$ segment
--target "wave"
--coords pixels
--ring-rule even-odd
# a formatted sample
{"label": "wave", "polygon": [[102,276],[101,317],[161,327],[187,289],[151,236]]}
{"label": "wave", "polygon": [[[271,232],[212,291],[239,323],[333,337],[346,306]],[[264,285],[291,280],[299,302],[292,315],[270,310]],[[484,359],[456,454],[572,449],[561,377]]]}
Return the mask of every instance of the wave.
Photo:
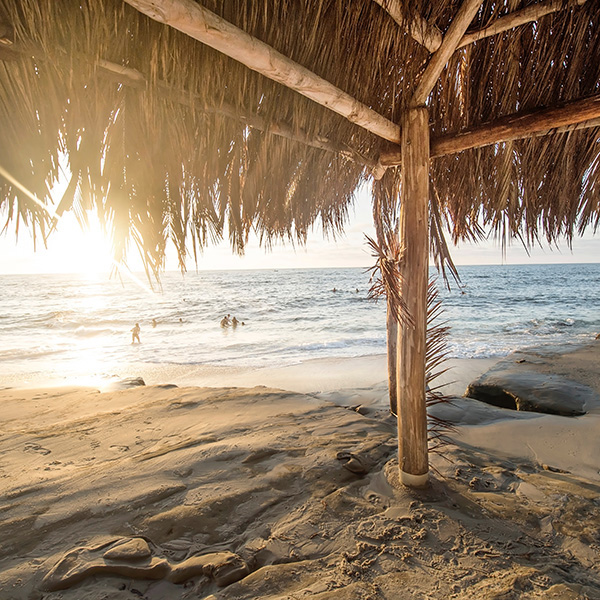
{"label": "wave", "polygon": [[83,325],[81,325],[71,332],[74,336],[86,338],[100,336],[109,336],[122,335],[126,333],[123,329],[101,328],[93,328]]}
{"label": "wave", "polygon": [[[0,360],[20,362],[23,370],[36,368],[26,362],[31,358],[57,355],[54,368],[85,360],[87,354],[98,365],[135,361],[189,365],[198,364],[267,366],[298,362],[314,358],[360,356],[386,352],[385,301],[375,302],[366,299],[369,275],[361,269],[324,269],[319,270],[188,273],[184,279],[178,274],[164,274],[161,293],[148,297],[136,286],[111,280],[87,288],[77,279],[38,276],[31,278],[0,276],[4,291],[0,303],[0,347],[10,349],[0,352]],[[597,283],[600,266],[579,267],[575,283],[560,280],[566,269],[519,267],[465,267],[460,270],[467,294],[448,292],[440,285],[445,309],[444,318],[451,325],[449,350],[452,357],[500,357],[520,347],[583,340],[600,330]],[[224,334],[217,324],[225,313],[235,314],[247,326]],[[130,329],[136,321],[142,326],[141,345],[130,346]],[[152,317],[159,321],[156,330],[151,326]]]}
{"label": "wave", "polygon": [[19,348],[15,349],[8,349],[0,350],[0,362],[19,361],[24,361],[52,356],[64,353],[64,349],[36,348]]}

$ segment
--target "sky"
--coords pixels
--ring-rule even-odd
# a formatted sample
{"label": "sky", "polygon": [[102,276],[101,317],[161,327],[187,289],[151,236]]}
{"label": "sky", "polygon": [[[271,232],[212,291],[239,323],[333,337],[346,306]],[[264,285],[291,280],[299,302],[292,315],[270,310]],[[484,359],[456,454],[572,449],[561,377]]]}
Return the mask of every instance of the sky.
{"label": "sky", "polygon": [[[218,245],[207,248],[199,258],[198,270],[227,269],[354,267],[370,267],[375,263],[366,244],[365,234],[374,237],[369,194],[364,189],[357,197],[351,217],[343,235],[336,240],[324,238],[321,229],[317,228],[310,234],[306,247],[295,247],[289,243],[276,245],[270,252],[260,247],[256,239],[251,240],[243,257],[232,255],[227,239]],[[17,238],[11,225],[0,237],[0,274],[69,272],[88,273],[107,273],[111,270],[110,247],[97,224],[87,232],[82,231],[72,215],[66,215],[59,223],[58,229],[49,237],[47,249],[39,244],[35,252],[30,232],[22,227]],[[600,262],[600,232],[595,236],[590,232],[583,237],[575,239],[572,252],[564,242],[556,248],[534,248],[529,256],[520,243],[516,242],[509,246],[505,258],[500,246],[492,240],[475,245],[467,244],[452,248],[452,255],[457,265],[486,264],[522,264]],[[133,271],[142,271],[142,265],[137,255],[137,249],[132,246],[127,266]],[[166,270],[178,270],[178,265],[175,252],[172,247],[167,254]],[[187,265],[189,272],[196,268],[192,255]]]}

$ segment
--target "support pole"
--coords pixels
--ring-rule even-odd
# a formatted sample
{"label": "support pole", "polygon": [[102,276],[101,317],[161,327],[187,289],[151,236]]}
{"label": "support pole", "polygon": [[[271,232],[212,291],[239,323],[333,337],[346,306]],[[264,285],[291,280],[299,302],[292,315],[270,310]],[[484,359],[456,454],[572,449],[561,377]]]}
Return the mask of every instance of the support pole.
{"label": "support pole", "polygon": [[414,323],[400,322],[399,327],[398,378],[398,455],[401,483],[419,488],[428,484],[428,469],[427,421],[425,391],[426,338],[429,235],[428,228],[429,172],[429,135],[428,112],[424,105],[408,110],[402,118],[402,190],[400,220],[400,241],[403,247],[400,269],[402,280],[402,295]]}
{"label": "support pole", "polygon": [[390,410],[394,415],[398,415],[397,371],[398,357],[398,320],[394,310],[390,299],[388,297],[387,304],[387,318],[386,322],[387,334],[387,350],[388,372],[388,383],[390,406]]}

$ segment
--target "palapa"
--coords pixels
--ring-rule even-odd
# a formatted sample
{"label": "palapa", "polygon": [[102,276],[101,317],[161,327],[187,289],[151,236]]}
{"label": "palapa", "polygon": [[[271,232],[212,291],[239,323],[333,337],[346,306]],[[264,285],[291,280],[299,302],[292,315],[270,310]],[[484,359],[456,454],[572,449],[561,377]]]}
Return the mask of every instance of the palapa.
{"label": "palapa", "polygon": [[[401,238],[392,253],[399,262],[401,303],[411,316],[400,320],[399,355],[422,364],[428,249],[439,266],[452,265],[443,229],[447,229],[453,242],[480,239],[490,231],[504,242],[516,237],[528,244],[572,238],[600,221],[600,3],[594,0],[253,0],[0,0],[0,202],[7,224],[23,221],[45,237],[53,218],[72,208],[83,220],[86,209],[95,208],[112,237],[117,261],[125,258],[130,241],[138,246],[150,273],[159,274],[168,240],[174,241],[183,269],[190,249],[195,253],[210,242],[228,235],[233,249],[241,254],[252,230],[266,246],[280,239],[302,243],[317,220],[333,235],[342,230],[357,189],[372,178],[379,251],[386,253],[399,220]],[[419,458],[399,458],[408,483],[424,483],[427,453],[422,438],[425,422],[411,409],[399,421],[408,454],[418,447]],[[416,382],[399,368],[400,404],[424,406],[421,368]],[[71,174],[70,185],[56,207],[49,191],[65,166]],[[393,317],[399,304],[388,306]]]}

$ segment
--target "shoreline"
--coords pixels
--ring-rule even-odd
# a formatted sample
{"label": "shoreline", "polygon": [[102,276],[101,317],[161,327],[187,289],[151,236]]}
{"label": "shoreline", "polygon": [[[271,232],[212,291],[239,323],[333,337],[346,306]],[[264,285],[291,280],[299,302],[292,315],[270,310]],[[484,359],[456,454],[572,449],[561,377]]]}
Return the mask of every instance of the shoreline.
{"label": "shoreline", "polygon": [[[185,387],[223,387],[224,383],[238,387],[253,387],[259,385],[284,389],[301,393],[320,393],[355,388],[365,389],[387,387],[387,356],[383,354],[349,357],[310,358],[301,362],[280,366],[249,367],[196,364],[192,365],[145,363],[131,363],[124,366],[118,375],[97,375],[66,377],[58,375],[6,373],[0,377],[1,388],[25,389],[67,387],[89,387],[101,389],[117,389],[119,381],[141,377],[147,385],[173,384]],[[505,357],[488,358],[448,358],[449,373],[442,378],[448,385],[448,394],[461,396],[470,381]]]}

